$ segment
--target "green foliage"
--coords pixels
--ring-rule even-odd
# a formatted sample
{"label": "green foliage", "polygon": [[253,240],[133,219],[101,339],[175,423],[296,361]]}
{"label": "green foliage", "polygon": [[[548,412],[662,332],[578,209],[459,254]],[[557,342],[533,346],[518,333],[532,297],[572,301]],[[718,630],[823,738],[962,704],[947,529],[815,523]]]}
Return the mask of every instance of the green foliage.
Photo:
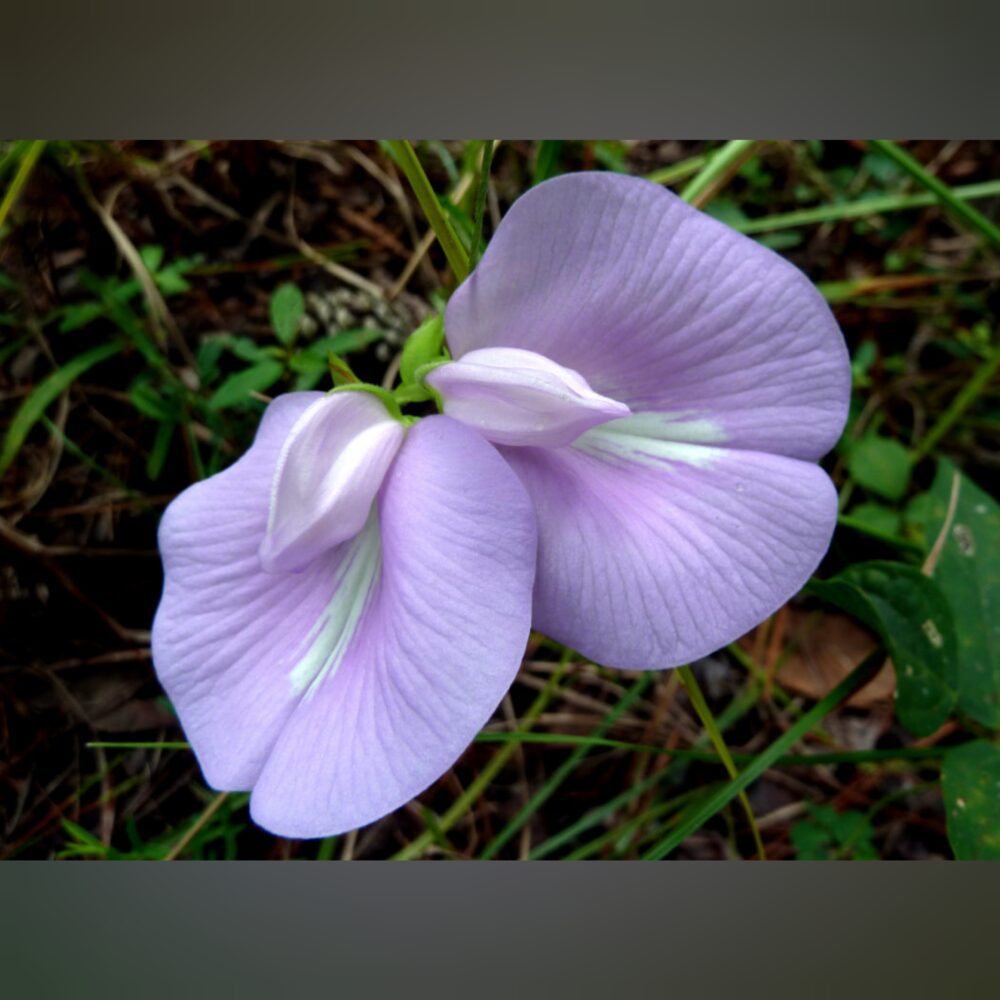
{"label": "green foliage", "polygon": [[897,683],[896,712],[902,724],[915,735],[927,736],[949,719],[957,698],[956,636],[951,613],[947,603],[935,583],[916,568],[901,563],[885,562],[852,564],[832,580],[812,582],[810,591],[850,613],[879,634],[895,664]]}
{"label": "green foliage", "polygon": [[438,313],[427,320],[411,333],[404,345],[400,365],[400,375],[404,383],[411,383],[415,381],[417,369],[441,357],[444,343],[444,332],[443,319]]}
{"label": "green foliage", "polygon": [[281,343],[288,346],[295,340],[300,324],[305,312],[305,300],[299,289],[293,283],[284,283],[275,290],[270,301],[270,320],[276,336]]}
{"label": "green foliage", "polygon": [[910,458],[906,448],[894,439],[868,434],[852,445],[848,453],[848,468],[852,477],[864,488],[889,500],[900,500],[905,494],[909,484],[911,468]]}
{"label": "green foliage", "polygon": [[1000,745],[984,740],[977,740],[952,749],[945,759],[942,774],[942,787],[946,813],[949,840],[956,857],[961,860],[1000,860]]}
{"label": "green foliage", "polygon": [[[995,730],[1000,730],[1000,509],[994,499],[942,458],[930,493],[929,522],[926,537],[929,544],[938,538],[943,526],[947,527],[933,577],[951,607],[958,638],[958,700],[960,708],[978,722]],[[958,489],[953,519],[946,524],[953,489]]]}
{"label": "green foliage", "polygon": [[789,835],[799,860],[836,860],[840,859],[873,860],[879,858],[873,842],[873,831],[869,817],[863,813],[851,810],[840,812],[829,806],[809,803],[807,807],[807,818],[796,821],[790,829]]}

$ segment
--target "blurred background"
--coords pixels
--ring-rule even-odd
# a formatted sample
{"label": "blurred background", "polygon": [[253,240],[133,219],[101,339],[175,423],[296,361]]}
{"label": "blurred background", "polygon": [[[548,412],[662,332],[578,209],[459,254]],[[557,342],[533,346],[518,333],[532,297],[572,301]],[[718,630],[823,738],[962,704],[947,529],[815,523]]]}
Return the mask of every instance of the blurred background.
{"label": "blurred background", "polygon": [[[250,824],[244,793],[221,796],[207,789],[149,662],[149,629],[162,583],[155,533],[163,507],[187,485],[224,468],[247,447],[268,398],[293,389],[331,387],[331,368],[345,361],[365,381],[393,383],[405,336],[442,305],[455,282],[391,148],[375,141],[0,142],[0,858],[740,857],[797,858],[930,858],[1000,856],[998,595],[996,505],[988,490],[1000,462],[996,324],[1000,287],[1000,144],[984,141],[857,142],[507,141],[496,143],[483,200],[487,239],[512,201],[532,185],[567,170],[612,170],[650,178],[786,257],[812,277],[833,308],[851,349],[854,395],[848,431],[824,464],[840,489],[841,519],[821,580],[740,641],[693,666],[704,706],[673,671],[643,675],[604,670],[535,635],[517,681],[480,740],[419,799],[361,832],[316,842],[277,839]],[[421,163],[456,234],[470,244],[486,143],[415,142]],[[705,722],[712,717],[740,770],[789,733],[797,739],[748,789],[751,818],[734,798],[689,832],[689,818],[729,780]],[[907,658],[908,676],[887,661],[872,682],[808,727],[802,720],[879,647]],[[948,620],[937,642],[925,625]]]}

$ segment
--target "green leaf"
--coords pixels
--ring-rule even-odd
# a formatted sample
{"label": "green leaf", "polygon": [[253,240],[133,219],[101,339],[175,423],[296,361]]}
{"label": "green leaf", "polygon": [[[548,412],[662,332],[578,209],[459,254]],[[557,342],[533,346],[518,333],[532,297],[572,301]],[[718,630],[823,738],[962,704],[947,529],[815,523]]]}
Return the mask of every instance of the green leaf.
{"label": "green leaf", "polygon": [[951,608],[958,637],[958,704],[966,713],[981,724],[1000,731],[1000,509],[995,500],[960,473],[947,460],[940,460],[931,492],[931,517],[925,533],[926,545],[933,546],[945,522],[956,474],[958,493],[954,517],[947,531],[933,575]]}
{"label": "green leaf", "polygon": [[251,392],[263,392],[276,382],[283,373],[283,365],[275,360],[265,360],[227,378],[209,400],[208,408],[218,410],[249,401]]}
{"label": "green leaf", "polygon": [[850,566],[834,579],[810,583],[809,591],[853,615],[880,635],[895,665],[897,682],[896,713],[903,726],[917,736],[929,735],[948,720],[957,701],[957,642],[953,619],[947,602],[935,583],[916,568],[902,563],[874,561]]}
{"label": "green leaf", "polygon": [[146,268],[151,272],[155,272],[159,269],[164,257],[164,249],[161,245],[150,244],[144,246],[139,249],[139,255]]}
{"label": "green leaf", "polygon": [[400,374],[404,384],[415,382],[416,370],[423,365],[441,356],[444,337],[443,318],[437,314],[428,319],[410,334],[403,347],[400,365]]}
{"label": "green leaf", "polygon": [[860,860],[874,860],[878,856],[872,841],[873,831],[869,817],[862,813],[851,810],[838,812],[830,806],[807,804],[808,816],[794,823],[788,833],[799,860],[824,860],[851,857]]}
{"label": "green leaf", "polygon": [[13,461],[32,427],[41,418],[48,406],[88,369],[118,353],[123,348],[119,340],[100,345],[79,355],[52,373],[39,383],[23,401],[10,422],[0,452],[0,476],[4,473]]}
{"label": "green leaf", "polygon": [[337,354],[347,354],[355,352],[371,343],[384,339],[386,335],[382,329],[361,328],[341,331],[334,335],[317,339],[304,348],[305,353],[325,359],[330,352]]}
{"label": "green leaf", "polygon": [[898,441],[870,434],[854,444],[849,451],[847,461],[850,474],[861,486],[889,500],[899,500],[905,495],[909,484],[911,465],[907,450]]}
{"label": "green leaf", "polygon": [[1000,746],[984,740],[964,744],[951,750],[945,758],[942,771],[942,787],[949,841],[956,857],[961,860],[1000,860]]}
{"label": "green leaf", "polygon": [[279,341],[286,345],[293,342],[305,311],[305,303],[301,291],[292,283],[284,283],[275,290],[270,301],[270,317],[272,326]]}
{"label": "green leaf", "polygon": [[900,530],[902,518],[898,512],[878,503],[871,502],[860,504],[851,509],[850,516],[873,530],[885,535],[897,535]]}

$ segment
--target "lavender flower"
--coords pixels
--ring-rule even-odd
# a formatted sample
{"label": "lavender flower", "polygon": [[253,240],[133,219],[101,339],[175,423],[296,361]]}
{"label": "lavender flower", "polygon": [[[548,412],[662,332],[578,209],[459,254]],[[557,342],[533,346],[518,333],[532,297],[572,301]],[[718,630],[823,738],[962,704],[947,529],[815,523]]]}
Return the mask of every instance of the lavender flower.
{"label": "lavender flower", "polygon": [[480,265],[449,302],[444,324],[453,357],[424,375],[445,411],[408,427],[368,392],[292,393],[270,404],[251,450],[230,469],[186,490],[167,510],[159,534],[167,581],[153,631],[153,659],[211,786],[252,790],[251,813],[260,825],[287,836],[327,836],[373,821],[416,795],[450,766],[496,707],[517,672],[530,624],[607,666],[669,668],[710,652],[748,630],[792,596],[815,568],[829,544],[836,517],[835,489],[815,462],[835,443],[845,421],[850,372],[844,342],[827,307],[805,276],[779,257],[642,180],[597,173],[558,177],[525,194],[503,219]]}

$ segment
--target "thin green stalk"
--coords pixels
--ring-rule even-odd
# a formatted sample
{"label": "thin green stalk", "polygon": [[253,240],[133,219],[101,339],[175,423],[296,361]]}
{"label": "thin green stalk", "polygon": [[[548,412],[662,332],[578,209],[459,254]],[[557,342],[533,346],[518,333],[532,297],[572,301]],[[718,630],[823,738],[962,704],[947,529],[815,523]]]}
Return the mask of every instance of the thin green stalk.
{"label": "thin green stalk", "polygon": [[893,142],[886,140],[870,140],[869,145],[891,159],[899,166],[927,188],[948,211],[984,236],[995,247],[1000,248],[1000,228],[974,208],[958,198],[949,186],[930,173],[912,156]]}
{"label": "thin green stalk", "polygon": [[755,140],[731,140],[714,152],[706,164],[681,192],[680,197],[688,203],[699,203],[699,199],[714,187],[731,170],[735,169],[749,154],[755,145]]}
{"label": "thin green stalk", "polygon": [[683,161],[656,170],[646,175],[645,179],[651,182],[666,185],[676,183],[697,173],[709,160],[708,155],[699,155]]}
{"label": "thin green stalk", "polygon": [[1000,367],[1000,349],[994,351],[992,356],[980,365],[973,377],[966,383],[934,425],[913,450],[911,457],[914,464],[926,456],[962,415],[992,380]]}
{"label": "thin green stalk", "polygon": [[[582,735],[518,731],[514,732],[483,732],[476,737],[477,743],[504,743],[558,746],[581,746],[639,752],[676,758],[682,761],[723,764],[719,755],[713,751],[684,748],[674,748]],[[945,751],[936,747],[899,747],[899,748],[852,751],[825,751],[784,755],[775,762],[775,766],[805,766],[833,764],[849,764],[888,763],[898,761],[923,761],[940,759]],[[190,743],[183,741],[89,741],[85,747],[125,750],[144,749],[173,750],[190,750]],[[751,763],[755,758],[754,754],[731,753],[731,758],[738,763]]]}
{"label": "thin green stalk", "polygon": [[483,142],[482,157],[478,180],[474,210],[473,227],[470,256],[470,268],[475,266],[479,258],[482,240],[483,225],[490,173],[495,145],[494,140],[488,139]]}
{"label": "thin green stalk", "polygon": [[37,140],[32,142],[23,155],[16,172],[0,204],[0,228],[1,230],[9,213],[18,199],[30,176],[46,144],[46,140]]}
{"label": "thin green stalk", "polygon": [[[747,235],[864,217],[931,206],[937,202],[937,197],[929,192],[912,195],[889,195],[801,210],[735,223],[733,227]],[[952,196],[963,202],[1000,195],[1000,181],[990,181],[951,189]]]}
{"label": "thin green stalk", "polygon": [[[716,750],[723,763],[730,778],[735,779],[738,773],[722,734],[693,672],[689,666],[678,667],[681,682]],[[748,820],[760,860],[766,860],[766,854],[755,817],[745,792],[740,792],[738,798]]]}
{"label": "thin green stalk", "polygon": [[669,855],[688,837],[694,833],[772,766],[820,721],[843,701],[870,681],[880,669],[886,653],[880,648],[874,651],[828,694],[798,720],[735,778],[688,816],[686,820],[645,854],[643,858],[647,860],[661,859]]}
{"label": "thin green stalk", "polygon": [[470,269],[469,256],[441,208],[436,195],[421,165],[414,149],[408,140],[390,140],[388,144],[407,178],[415,195],[445,254],[456,281],[461,282],[468,276]]}
{"label": "thin green stalk", "polygon": [[[480,859],[487,860],[493,857],[524,825],[551,796],[571,773],[590,749],[586,746],[579,746],[532,797],[516,815],[484,849],[480,855]],[[608,730],[622,713],[639,698],[649,685],[652,674],[646,673],[636,682],[594,730],[592,736],[599,738]]]}
{"label": "thin green stalk", "polygon": [[[517,744],[511,743],[501,748],[438,822],[436,830],[427,829],[404,848],[397,852],[390,860],[408,860],[419,856],[439,836],[447,832],[469,809],[485,790],[507,762],[517,748]],[[558,669],[552,673],[544,687],[522,718],[521,724],[529,726],[544,710],[556,691],[568,664],[570,653],[565,653]]]}

